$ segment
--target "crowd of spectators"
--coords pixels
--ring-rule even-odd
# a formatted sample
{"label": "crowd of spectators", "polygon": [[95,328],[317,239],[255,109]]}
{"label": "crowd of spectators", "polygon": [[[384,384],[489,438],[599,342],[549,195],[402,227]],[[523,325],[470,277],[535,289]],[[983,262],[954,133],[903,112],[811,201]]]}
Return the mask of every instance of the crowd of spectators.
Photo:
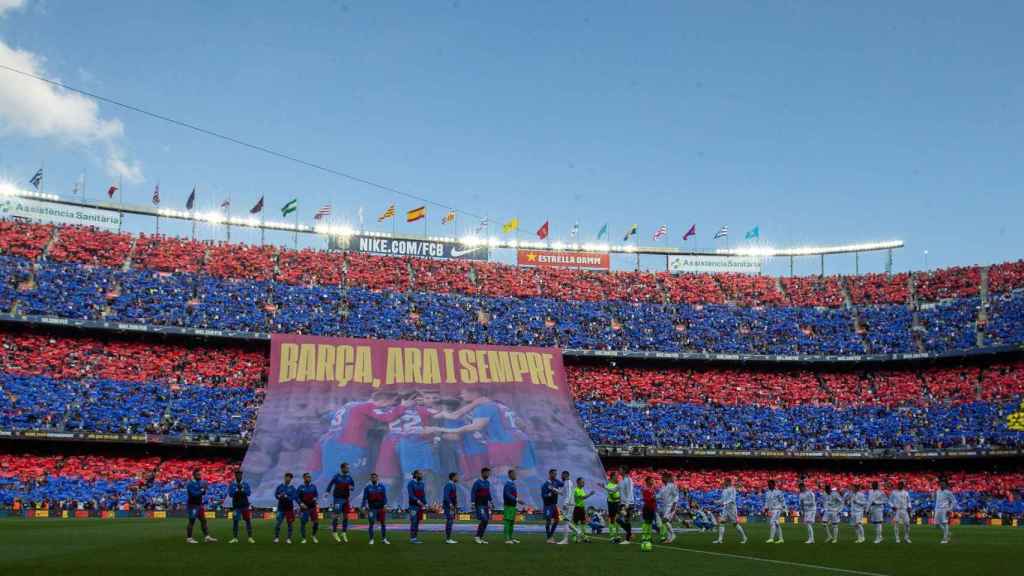
{"label": "crowd of spectators", "polygon": [[915,294],[918,301],[934,302],[956,298],[970,298],[979,296],[981,283],[980,268],[974,266],[970,267],[955,267],[924,272],[915,274]]}
{"label": "crowd of spectators", "polygon": [[231,479],[237,463],[223,459],[172,459],[156,457],[133,457],[60,455],[0,454],[0,506],[30,508],[40,507],[69,510],[180,509],[185,505],[184,487],[193,469],[198,468],[210,484],[204,503],[212,510],[223,505]]}
{"label": "crowd of spectators", "polygon": [[[204,502],[209,510],[224,506],[228,483],[239,463],[225,459],[168,459],[157,457],[138,457],[12,454],[3,452],[0,456],[0,506],[11,507],[16,503],[23,508],[42,507],[67,510],[180,509],[184,503],[184,485],[194,468],[199,468],[210,486]],[[1004,515],[1019,517],[1024,513],[1024,472],[1016,468],[998,471],[941,473],[933,471],[895,472],[883,469],[852,472],[785,467],[764,469],[689,468],[685,469],[637,468],[629,471],[637,491],[647,477],[653,477],[658,486],[664,473],[671,474],[681,491],[681,507],[686,508],[692,499],[703,508],[718,512],[716,504],[724,478],[733,479],[737,487],[740,515],[758,515],[763,507],[763,495],[769,479],[774,479],[786,495],[790,510],[797,510],[797,483],[803,481],[822,498],[821,492],[826,484],[846,493],[857,483],[864,489],[873,481],[879,481],[883,490],[892,491],[899,480],[905,482],[912,496],[912,506],[916,516],[926,516],[934,505],[934,494],[940,477],[947,480],[958,498],[960,516],[997,517]]]}
{"label": "crowd of spectators", "polygon": [[63,226],[59,228],[56,242],[50,249],[47,257],[51,260],[59,262],[74,262],[83,264],[116,268],[123,266],[127,260],[132,245],[133,237],[127,234],[109,232],[88,227],[70,226]]}
{"label": "crowd of spectators", "polygon": [[35,259],[42,255],[46,245],[51,239],[53,232],[53,225],[27,225],[14,221],[0,220],[0,255],[9,256],[15,256],[28,259]]}

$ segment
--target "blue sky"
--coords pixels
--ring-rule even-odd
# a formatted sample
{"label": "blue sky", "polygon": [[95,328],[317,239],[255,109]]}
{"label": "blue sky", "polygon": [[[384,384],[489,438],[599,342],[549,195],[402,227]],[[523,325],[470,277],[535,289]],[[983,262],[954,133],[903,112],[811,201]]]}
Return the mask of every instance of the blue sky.
{"label": "blue sky", "polygon": [[[921,269],[927,249],[929,267],[1020,259],[1024,146],[1023,6],[1019,3],[657,2],[382,2],[310,0],[302,3],[0,0],[0,59],[86,89],[500,221],[519,216],[525,238],[549,219],[553,236],[565,238],[577,219],[587,239],[608,221],[615,240],[635,221],[646,244],[657,225],[667,224],[673,244],[696,222],[698,248],[711,248],[714,229],[728,223],[735,244],[744,231],[758,224],[764,242],[782,246],[904,238],[908,246],[896,255],[895,270]],[[364,205],[368,221],[394,201],[401,212],[418,202],[210,138],[106,104],[96,106],[29,86],[33,83],[0,70],[0,175],[23,182],[45,162],[48,192],[66,193],[84,168],[90,196],[99,195],[118,174],[126,174],[125,199],[145,203],[159,181],[164,206],[181,206],[194,184],[199,186],[201,207],[214,208],[230,191],[235,208],[248,208],[263,193],[270,212],[297,195],[304,221],[323,203],[332,202],[339,220],[350,219]],[[829,259],[826,272],[852,272],[852,256]],[[430,233],[441,233],[442,208],[428,207]],[[881,255],[861,258],[861,270],[882,270]],[[812,274],[819,263],[807,258],[796,271]],[[133,230],[152,230],[152,221],[132,221]],[[399,225],[399,230],[422,233],[422,225]],[[777,261],[768,270],[783,273],[789,266]],[[223,236],[219,230],[202,229],[204,237]],[[253,240],[258,236],[235,232],[234,239]],[[462,228],[476,223],[460,215]]]}

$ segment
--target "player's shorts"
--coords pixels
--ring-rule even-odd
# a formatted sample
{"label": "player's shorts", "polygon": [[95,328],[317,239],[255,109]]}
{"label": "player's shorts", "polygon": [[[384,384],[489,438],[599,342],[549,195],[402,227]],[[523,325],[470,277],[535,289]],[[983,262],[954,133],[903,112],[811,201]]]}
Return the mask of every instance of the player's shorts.
{"label": "player's shorts", "polygon": [[769,510],[769,518],[770,522],[774,523],[778,523],[782,514],[782,510]]}
{"label": "player's shorts", "polygon": [[370,508],[367,513],[367,518],[369,522],[377,522],[384,523],[386,520],[386,510],[383,508]]}
{"label": "player's shorts", "polygon": [[251,521],[252,517],[252,510],[250,506],[245,508],[233,508],[233,518],[237,519],[241,519],[247,521]]}
{"label": "player's shorts", "polygon": [[833,510],[827,510],[823,513],[822,522],[830,524],[838,524],[840,521],[840,512]]}
{"label": "player's shorts", "polygon": [[446,521],[455,521],[457,514],[457,510],[449,507],[444,507],[444,514]]}
{"label": "player's shorts", "polygon": [[348,515],[351,510],[350,500],[347,498],[334,498],[332,506],[332,509],[335,514],[339,514]]}
{"label": "player's shorts", "polygon": [[410,520],[413,520],[414,516],[416,520],[422,520],[424,516],[424,512],[422,508],[418,507],[410,507],[408,511],[409,513]]}
{"label": "player's shorts", "polygon": [[510,442],[503,443],[491,442],[487,443],[487,450],[491,465],[496,466],[514,466],[518,468],[528,470],[536,467],[536,459],[532,444],[523,438]]}
{"label": "player's shorts", "polygon": [[894,515],[894,519],[896,523],[900,523],[909,524],[910,522],[909,511],[905,510],[900,510],[896,511]]}
{"label": "player's shorts", "polygon": [[665,519],[669,519],[671,510],[670,508],[659,507],[657,511],[659,518]]}
{"label": "player's shorts", "polygon": [[738,522],[738,512],[736,507],[732,506],[727,506],[729,507],[724,507],[722,511],[719,515],[718,519],[720,523],[732,523],[734,524]]}
{"label": "player's shorts", "polygon": [[936,509],[934,514],[935,518],[935,522],[938,524],[947,524],[949,521],[949,511],[941,509]]}
{"label": "player's shorts", "polygon": [[572,522],[575,524],[581,524],[586,522],[586,510],[582,507],[574,506],[572,514]]}
{"label": "player's shorts", "polygon": [[849,520],[850,524],[855,526],[861,523],[864,516],[864,511],[859,509],[851,509]]}
{"label": "player's shorts", "polygon": [[619,514],[621,509],[621,502],[607,502],[608,515],[610,520],[614,520]]}
{"label": "player's shorts", "polygon": [[397,441],[397,450],[403,478],[410,476],[414,470],[434,470],[440,468],[440,464],[432,443],[422,440],[418,436],[414,438],[402,437]]}
{"label": "player's shorts", "polygon": [[801,521],[805,524],[811,524],[815,523],[817,517],[817,513],[816,509],[809,509],[801,512]]}
{"label": "player's shorts", "polygon": [[283,520],[287,521],[289,524],[294,522],[295,518],[295,513],[294,509],[288,510],[281,510],[279,509],[276,514],[276,518],[277,522],[281,522]]}
{"label": "player's shorts", "polygon": [[620,507],[618,512],[618,516],[625,522],[629,522],[631,520],[633,513],[633,505],[620,503]]}
{"label": "player's shorts", "polygon": [[482,522],[490,520],[490,507],[485,505],[475,505],[474,510],[475,516],[478,521]]}
{"label": "player's shorts", "polygon": [[319,511],[318,507],[315,506],[308,508],[301,511],[301,521],[311,521],[315,523],[319,521]]}
{"label": "player's shorts", "polygon": [[884,522],[884,508],[880,506],[878,507],[874,507],[869,510],[869,520],[871,524],[880,523]]}
{"label": "player's shorts", "polygon": [[558,521],[560,517],[557,505],[544,505],[543,510],[544,519]]}
{"label": "player's shorts", "polygon": [[642,519],[645,524],[653,524],[657,517],[655,509],[643,508],[641,514]]}
{"label": "player's shorts", "polygon": [[200,505],[201,506],[188,506],[187,509],[188,519],[191,520],[201,519],[205,518],[205,511],[204,507]]}

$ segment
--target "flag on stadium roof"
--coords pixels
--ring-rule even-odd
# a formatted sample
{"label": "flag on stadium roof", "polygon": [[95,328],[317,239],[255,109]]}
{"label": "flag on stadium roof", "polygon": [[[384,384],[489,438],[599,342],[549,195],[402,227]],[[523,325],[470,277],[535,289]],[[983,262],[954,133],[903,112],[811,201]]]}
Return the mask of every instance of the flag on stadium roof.
{"label": "flag on stadium roof", "polygon": [[116,185],[112,185],[108,188],[107,195],[108,193],[108,198],[112,198],[115,193],[117,192],[118,188]]}
{"label": "flag on stadium roof", "polygon": [[220,207],[225,210],[229,208],[230,206],[230,199],[226,199],[221,203]]}
{"label": "flag on stadium roof", "polygon": [[407,214],[407,222],[409,223],[417,221],[422,219],[426,217],[426,206],[421,206],[408,211]]}
{"label": "flag on stadium roof", "polygon": [[623,239],[624,242],[628,240],[631,236],[636,235],[638,231],[638,226],[637,224],[633,224],[629,230],[628,230]]}
{"label": "flag on stadium roof", "polygon": [[475,230],[475,233],[478,234],[489,226],[489,218],[485,216],[479,223]]}
{"label": "flag on stadium roof", "polygon": [[694,223],[683,236],[682,239],[685,243],[690,237],[692,237],[696,235],[696,226]]}
{"label": "flag on stadium roof", "polygon": [[507,234],[508,233],[518,230],[519,226],[518,218],[514,217],[502,225],[502,232]]}
{"label": "flag on stadium roof", "polygon": [[250,209],[250,214],[256,214],[262,212],[264,204],[264,198],[265,197],[261,196],[257,203]]}
{"label": "flag on stadium roof", "polygon": [[745,235],[745,239],[759,239],[759,226],[755,226],[755,227],[748,231]]}
{"label": "flag on stadium roof", "polygon": [[41,186],[43,178],[43,170],[41,167],[33,176],[30,180],[30,182],[36,190],[39,190]]}
{"label": "flag on stadium roof", "polygon": [[714,236],[714,239],[720,239],[718,238],[728,237],[728,225],[723,225],[716,233]]}
{"label": "flag on stadium roof", "polygon": [[601,228],[598,233],[597,236],[597,240],[599,240],[603,237],[607,237],[608,231],[608,223],[605,223]]}
{"label": "flag on stadium roof", "polygon": [[396,213],[395,204],[391,204],[378,218],[378,222],[382,222],[386,220],[394,217]]}
{"label": "flag on stadium roof", "polygon": [[72,194],[77,195],[83,191],[84,185],[85,173],[84,175],[84,171],[74,183],[72,190]]}
{"label": "flag on stadium roof", "polygon": [[570,236],[573,240],[577,237],[579,230],[579,225],[578,221],[573,224],[573,225],[570,231]]}
{"label": "flag on stadium roof", "polygon": [[314,216],[314,220],[319,220],[326,216],[331,215],[332,208],[330,202],[318,209]]}
{"label": "flag on stadium roof", "polygon": [[196,193],[196,187],[194,186],[187,200],[186,205],[186,210],[191,210],[195,207]]}
{"label": "flag on stadium roof", "polygon": [[441,221],[442,225],[446,225],[452,222],[456,219],[456,211],[448,211],[443,217]]}
{"label": "flag on stadium roof", "polygon": [[286,217],[291,214],[297,211],[297,198],[293,198],[281,207],[281,211],[282,217]]}
{"label": "flag on stadium roof", "polygon": [[152,199],[152,203],[157,206],[160,204],[160,199],[159,184],[156,184],[153,192]]}
{"label": "flag on stadium roof", "polygon": [[668,231],[667,226],[663,224],[657,229],[653,235],[653,240],[655,241],[659,240],[665,236],[666,236]]}
{"label": "flag on stadium roof", "polygon": [[363,206],[360,206],[357,211],[357,215],[360,228],[363,226],[364,220],[364,210]]}
{"label": "flag on stadium roof", "polygon": [[543,240],[548,237],[549,231],[549,222],[545,221],[543,225],[538,229],[536,233],[539,239]]}

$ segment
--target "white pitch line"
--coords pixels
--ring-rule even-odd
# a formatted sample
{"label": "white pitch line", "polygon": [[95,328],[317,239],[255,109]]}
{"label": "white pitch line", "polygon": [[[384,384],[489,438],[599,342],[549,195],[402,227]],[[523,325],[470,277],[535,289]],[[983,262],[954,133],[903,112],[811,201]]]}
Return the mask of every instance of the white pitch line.
{"label": "white pitch line", "polygon": [[[658,544],[653,544],[653,546],[661,549],[682,551],[715,556],[754,561],[798,567],[863,576],[889,576],[884,574],[818,565],[750,556],[705,550],[688,548],[677,546],[669,546]],[[608,540],[605,538],[596,538],[602,540]]]}

